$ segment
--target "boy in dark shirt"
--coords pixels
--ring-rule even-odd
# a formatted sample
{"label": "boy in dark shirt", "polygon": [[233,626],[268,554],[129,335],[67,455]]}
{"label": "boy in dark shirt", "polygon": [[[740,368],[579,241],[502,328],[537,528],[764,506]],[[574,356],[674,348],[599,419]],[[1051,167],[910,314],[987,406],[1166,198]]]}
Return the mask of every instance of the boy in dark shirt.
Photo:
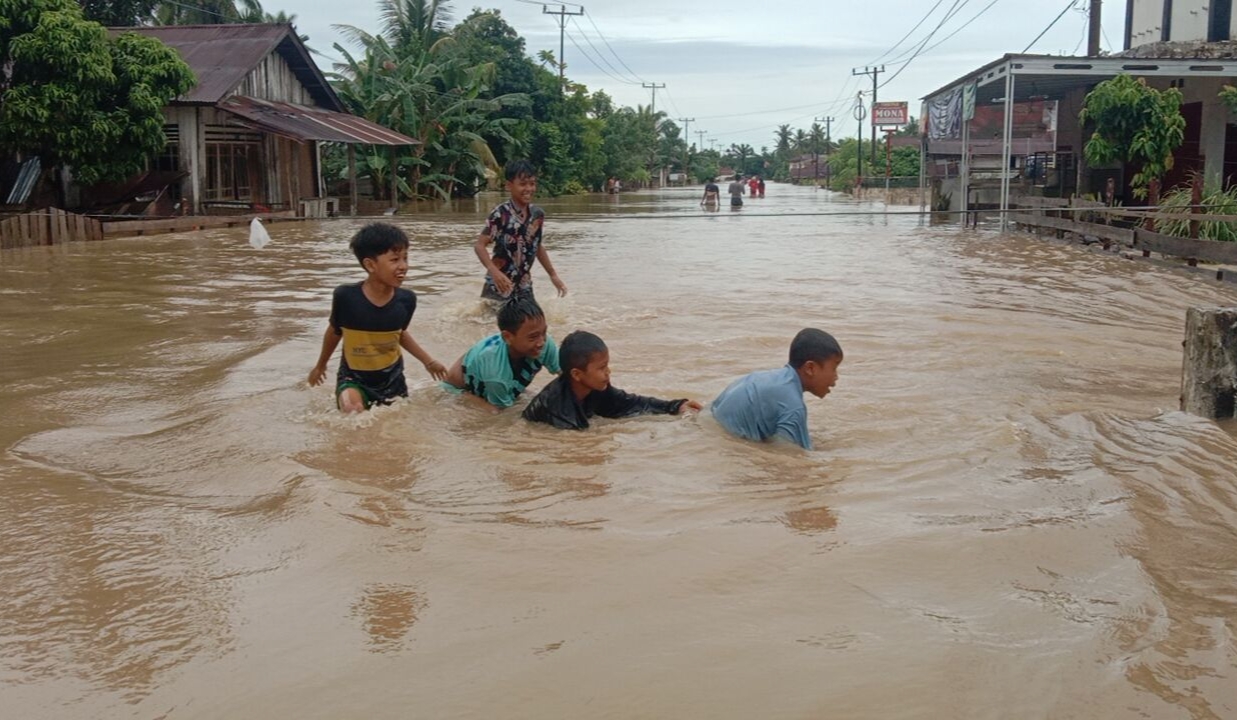
{"label": "boy in dark shirt", "polygon": [[344,346],[337,375],[336,396],[338,408],[347,413],[361,412],[376,403],[388,404],[397,397],[406,397],[408,393],[404,375],[401,348],[406,349],[423,364],[432,377],[442,379],[447,369],[418,345],[407,330],[416,307],[416,295],[411,291],[400,287],[408,269],[408,236],[398,228],[384,223],[373,223],[362,228],[351,240],[350,246],[367,274],[366,281],[338,286],[334,291],[329,324],[324,334],[319,359],[307,378],[311,387],[320,384],[326,375],[328,362],[342,339]]}
{"label": "boy in dark shirt", "polygon": [[559,359],[563,372],[540,392],[523,411],[523,417],[531,421],[548,423],[558,428],[583,430],[589,428],[589,418],[595,415],[610,418],[616,418],[647,414],[680,414],[686,409],[701,410],[702,404],[686,399],[666,400],[627,393],[610,385],[609,352],[603,341],[596,335],[583,331],[576,331],[565,337],[559,348]]}

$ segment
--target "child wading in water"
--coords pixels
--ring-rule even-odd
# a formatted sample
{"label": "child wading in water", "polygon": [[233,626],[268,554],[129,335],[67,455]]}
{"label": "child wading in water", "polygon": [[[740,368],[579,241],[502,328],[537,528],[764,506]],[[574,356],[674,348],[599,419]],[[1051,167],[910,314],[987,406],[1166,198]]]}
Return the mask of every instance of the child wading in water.
{"label": "child wading in water", "polygon": [[362,282],[338,286],[334,291],[328,327],[324,334],[319,359],[307,378],[311,386],[318,386],[326,376],[328,362],[342,338],[343,347],[335,389],[338,408],[347,413],[361,412],[376,403],[385,404],[408,394],[401,348],[405,349],[421,362],[433,378],[442,379],[446,368],[418,345],[407,329],[416,307],[416,294],[401,287],[408,268],[408,236],[401,230],[389,224],[375,223],[364,227],[351,239],[350,246],[368,277]]}
{"label": "child wading in water", "polygon": [[497,316],[499,332],[479,341],[452,365],[445,378],[447,385],[478,399],[492,409],[501,409],[512,406],[543,366],[553,373],[559,373],[559,357],[558,348],[548,334],[544,312],[530,296],[518,295],[501,306]]}
{"label": "child wading in water", "polygon": [[522,412],[526,420],[550,424],[557,428],[582,430],[589,427],[589,418],[595,415],[610,418],[617,418],[648,414],[679,414],[689,410],[701,410],[702,404],[687,399],[665,400],[628,393],[610,385],[609,350],[599,336],[583,331],[574,331],[564,339],[559,349],[559,360],[563,373],[543,389]]}
{"label": "child wading in water", "polygon": [[[566,295],[568,289],[556,272],[542,241],[542,234],[545,216],[542,208],[531,204],[537,186],[536,171],[527,160],[517,160],[508,164],[505,169],[506,186],[511,197],[492,211],[474,245],[476,255],[487,272],[481,295],[487,299],[501,302],[517,294],[533,296],[532,269],[534,260],[538,260],[546,271],[560,296]],[[491,241],[494,245],[492,257],[486,250]]]}
{"label": "child wading in water", "polygon": [[839,365],[843,359],[842,349],[832,335],[817,329],[809,328],[798,332],[791,344],[788,364],[779,369],[753,372],[733,382],[710,405],[716,420],[730,433],[746,439],[762,441],[775,437],[788,440],[808,450],[813,448],[807,429],[806,407],[802,393],[807,392],[823,399],[837,382]]}

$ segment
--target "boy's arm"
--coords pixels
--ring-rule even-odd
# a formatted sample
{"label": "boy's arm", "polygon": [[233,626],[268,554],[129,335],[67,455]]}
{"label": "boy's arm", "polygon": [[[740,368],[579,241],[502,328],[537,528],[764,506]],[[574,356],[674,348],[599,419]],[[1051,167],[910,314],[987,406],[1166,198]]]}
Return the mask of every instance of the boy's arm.
{"label": "boy's arm", "polygon": [[807,431],[806,415],[805,411],[796,411],[782,415],[778,420],[775,435],[783,438],[807,450],[812,450],[812,443]]}
{"label": "boy's arm", "polygon": [[513,290],[513,284],[510,278],[495,266],[487,250],[488,245],[493,239],[485,232],[481,232],[474,244],[475,253],[492,280],[499,293],[506,296]]}
{"label": "boy's arm", "polygon": [[486,374],[484,358],[474,358],[478,366],[474,366],[470,372],[474,379],[470,381],[464,370],[463,361],[467,354],[457,360],[445,375],[444,382],[462,391],[471,404],[484,407],[494,412],[514,404],[515,397],[508,385],[501,379],[489,382],[476,376]]}
{"label": "boy's arm", "polygon": [[594,409],[599,416],[610,418],[619,418],[647,414],[678,414],[687,406],[694,405],[696,410],[700,408],[699,403],[685,399],[667,400],[629,393],[609,385],[605,390],[593,393]]}
{"label": "boy's arm", "polygon": [[544,243],[539,246],[537,253],[537,258],[543,267],[547,272],[552,282],[556,288],[560,297],[567,295],[567,287],[559,277],[556,272],[551,262],[544,244]]}
{"label": "boy's arm", "polygon": [[446,368],[442,363],[436,360],[423,349],[419,345],[406,329],[400,335],[400,346],[421,362],[429,374],[436,380],[443,380],[446,376]]}
{"label": "boy's arm", "polygon": [[318,362],[310,372],[308,378],[309,385],[316,386],[322,382],[327,372],[327,365],[339,343],[340,337],[329,323],[323,335],[322,346]]}

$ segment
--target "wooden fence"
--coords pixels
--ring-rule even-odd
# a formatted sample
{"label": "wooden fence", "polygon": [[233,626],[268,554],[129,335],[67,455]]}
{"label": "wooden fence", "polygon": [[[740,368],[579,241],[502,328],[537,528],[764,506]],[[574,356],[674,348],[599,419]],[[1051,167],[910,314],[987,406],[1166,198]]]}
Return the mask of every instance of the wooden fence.
{"label": "wooden fence", "polygon": [[72,241],[103,240],[102,224],[98,221],[88,217],[71,213],[54,208],[22,214],[0,220],[0,249],[59,244]]}
{"label": "wooden fence", "polygon": [[[1165,235],[1142,227],[1146,220],[1165,219],[1180,217],[1201,221],[1230,221],[1231,216],[1198,214],[1182,215],[1159,214],[1156,210],[1133,211],[1121,208],[1110,208],[1096,202],[1045,198],[1022,198],[1017,201],[1019,208],[1009,215],[1010,222],[1040,231],[1050,231],[1060,238],[1072,234],[1082,240],[1102,243],[1106,247],[1116,246],[1141,251],[1142,257],[1150,257],[1152,253],[1184,259],[1194,268],[1200,261],[1228,265],[1237,264],[1237,243]],[[1116,217],[1135,221],[1135,227],[1124,227],[1078,219],[1085,216],[1109,218]],[[1218,268],[1215,272],[1216,279],[1237,282],[1237,272]]]}

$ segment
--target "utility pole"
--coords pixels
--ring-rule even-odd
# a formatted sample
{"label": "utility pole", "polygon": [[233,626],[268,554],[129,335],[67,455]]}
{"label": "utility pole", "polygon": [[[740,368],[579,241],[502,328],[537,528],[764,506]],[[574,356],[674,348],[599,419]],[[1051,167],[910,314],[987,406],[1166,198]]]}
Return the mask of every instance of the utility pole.
{"label": "utility pole", "polygon": [[683,169],[684,179],[684,186],[688,185],[687,180],[690,173],[690,142],[688,138],[689,133],[688,129],[690,122],[695,121],[695,118],[680,118],[680,121],[684,123],[684,133],[685,153]]}
{"label": "utility pole", "polygon": [[1087,57],[1098,57],[1100,49],[1101,29],[1101,0],[1090,0]]}
{"label": "utility pole", "polygon": [[642,83],[642,88],[651,89],[652,93],[651,114],[656,114],[655,103],[656,90],[665,88],[667,86],[663,83],[659,84],[655,83]]}
{"label": "utility pole", "polygon": [[558,23],[560,27],[560,53],[558,57],[558,61],[560,72],[560,94],[565,94],[565,60],[564,56],[565,52],[564,42],[565,26],[568,16],[582,16],[584,12],[583,6],[577,11],[567,11],[565,5],[560,5],[559,10],[555,11],[550,10],[547,5],[543,5],[543,14],[555,15],[559,16]]}
{"label": "utility pole", "polygon": [[[870,68],[866,66],[862,72],[852,68],[852,76],[865,75],[871,75],[873,87],[872,92],[872,101],[873,109],[877,101],[878,81],[878,75],[886,71],[884,64],[878,67],[874,66]],[[875,152],[875,138],[876,128],[875,115],[873,114],[871,121],[872,138],[871,165],[875,166],[876,161]]]}
{"label": "utility pole", "polygon": [[824,122],[826,126],[826,145],[825,149],[826,153],[826,186],[830,181],[830,176],[831,172],[829,162],[831,146],[831,122],[835,119],[830,116],[822,118],[815,117],[813,122]]}
{"label": "utility pole", "polygon": [[861,184],[862,180],[862,129],[866,111],[863,104],[861,91],[856,94],[855,104],[853,108],[853,116],[858,123],[857,170],[856,181]]}

